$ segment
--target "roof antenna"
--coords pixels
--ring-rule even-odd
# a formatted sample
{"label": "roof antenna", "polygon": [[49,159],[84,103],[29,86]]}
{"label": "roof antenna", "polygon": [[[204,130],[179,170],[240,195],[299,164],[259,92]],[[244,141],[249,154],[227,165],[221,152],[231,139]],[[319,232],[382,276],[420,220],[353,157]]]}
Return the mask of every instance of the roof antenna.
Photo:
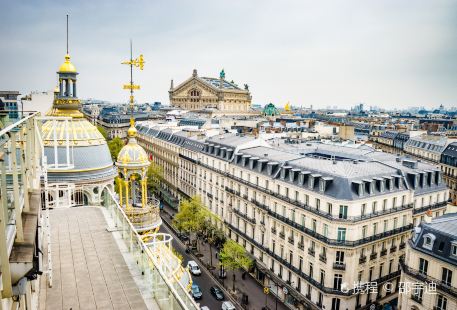
{"label": "roof antenna", "polygon": [[68,32],[69,24],[69,16],[67,13],[66,18],[66,54],[69,54],[68,41],[68,36],[69,30]]}

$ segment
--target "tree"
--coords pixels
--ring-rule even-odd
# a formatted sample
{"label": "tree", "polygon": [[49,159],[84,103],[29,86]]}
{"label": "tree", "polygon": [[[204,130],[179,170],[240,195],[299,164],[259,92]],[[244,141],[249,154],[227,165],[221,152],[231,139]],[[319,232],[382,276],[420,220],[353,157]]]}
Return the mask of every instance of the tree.
{"label": "tree", "polygon": [[[116,137],[107,143],[113,160],[116,161],[117,158],[120,151],[124,145],[124,144],[123,140],[118,137]],[[96,154],[93,155],[96,156]]]}
{"label": "tree", "polygon": [[232,290],[235,291],[235,284],[236,276],[234,271],[238,269],[242,268],[246,270],[250,269],[253,263],[252,259],[248,255],[244,248],[239,244],[231,239],[228,239],[224,244],[223,248],[219,254],[219,260],[221,265],[226,269],[233,271],[233,285]]}
{"label": "tree", "polygon": [[157,194],[159,190],[160,184],[162,182],[163,178],[163,167],[153,162],[149,167],[147,173],[147,178],[148,187],[153,190],[151,191],[155,194]]}
{"label": "tree", "polygon": [[100,132],[105,139],[106,141],[108,138],[108,136],[106,131],[103,127],[99,125],[100,126],[97,126],[98,131]]}
{"label": "tree", "polygon": [[[179,207],[179,212],[174,215],[173,224],[176,229],[189,233],[197,233],[203,231],[207,222],[208,218],[210,217],[210,213],[204,206],[199,196],[195,196],[188,200],[182,200]],[[198,248],[198,241],[197,246]]]}

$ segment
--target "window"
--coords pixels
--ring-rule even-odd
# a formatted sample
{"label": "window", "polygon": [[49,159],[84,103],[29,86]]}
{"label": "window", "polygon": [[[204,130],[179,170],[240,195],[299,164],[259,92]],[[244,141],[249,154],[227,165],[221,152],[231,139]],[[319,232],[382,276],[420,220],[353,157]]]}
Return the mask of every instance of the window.
{"label": "window", "polygon": [[340,205],[339,214],[339,218],[342,219],[347,219],[347,211],[348,207],[343,205]]}
{"label": "window", "polygon": [[321,285],[325,285],[325,271],[321,269],[320,272],[320,283]]}
{"label": "window", "polygon": [[342,275],[340,274],[335,274],[334,279],[333,289],[337,290],[341,290],[342,279]]}
{"label": "window", "polygon": [[364,225],[362,228],[362,238],[366,238],[367,236],[367,225]]}
{"label": "window", "polygon": [[388,220],[384,220],[383,225],[383,231],[386,232],[388,227]]}
{"label": "window", "polygon": [[377,223],[374,223],[373,226],[373,235],[376,235],[377,233]]}
{"label": "window", "polygon": [[427,275],[428,265],[428,261],[422,258],[420,258],[419,261],[419,272],[424,275]]}
{"label": "window", "polygon": [[330,203],[327,204],[328,208],[328,214],[332,214],[332,204]]}
{"label": "window", "polygon": [[387,207],[387,199],[384,199],[383,201],[382,210],[385,211],[386,211]]}
{"label": "window", "polygon": [[340,299],[338,298],[332,298],[332,306],[331,310],[340,310]]}
{"label": "window", "polygon": [[336,251],[336,263],[340,264],[344,263],[344,251]]}
{"label": "window", "polygon": [[441,279],[443,283],[449,286],[451,285],[452,281],[452,271],[448,269],[443,267],[442,270],[442,277]]}
{"label": "window", "polygon": [[429,250],[432,250],[435,238],[437,238],[434,235],[429,233],[429,234],[424,235],[423,247]]}
{"label": "window", "polygon": [[337,236],[337,240],[340,242],[344,242],[345,241],[346,233],[346,228],[338,228]]}
{"label": "window", "polygon": [[415,287],[413,290],[413,294],[414,298],[420,302],[422,302],[423,292],[423,287],[419,286],[420,287]]}
{"label": "window", "polygon": [[329,225],[325,224],[323,226],[323,235],[326,237],[328,237],[328,226]]}
{"label": "window", "polygon": [[317,223],[316,219],[313,219],[312,222],[312,229],[315,233],[317,229]]}
{"label": "window", "polygon": [[313,277],[313,264],[311,263],[309,263],[309,275],[312,279]]}
{"label": "window", "polygon": [[320,199],[316,198],[316,209],[319,210],[320,210]]}
{"label": "window", "polygon": [[452,244],[451,247],[451,255],[454,256],[455,259],[457,256],[457,244]]}
{"label": "window", "polygon": [[442,295],[438,294],[437,297],[436,310],[446,310],[447,308],[447,298]]}
{"label": "window", "polygon": [[363,205],[362,203],[362,208],[361,215],[364,216],[365,216],[366,212],[366,206],[367,206],[365,202]]}

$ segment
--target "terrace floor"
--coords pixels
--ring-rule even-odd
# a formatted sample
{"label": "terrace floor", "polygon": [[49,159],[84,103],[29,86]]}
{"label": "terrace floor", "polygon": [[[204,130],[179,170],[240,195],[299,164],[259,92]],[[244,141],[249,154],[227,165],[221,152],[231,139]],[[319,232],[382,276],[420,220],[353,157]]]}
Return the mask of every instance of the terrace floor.
{"label": "terrace floor", "polygon": [[[138,275],[131,263],[127,264],[124,251],[113,233],[107,230],[108,225],[101,207],[78,207],[76,208],[56,209],[50,211],[51,227],[52,272],[53,282],[52,289],[47,284],[47,277],[44,273],[41,279],[41,287],[39,304],[41,309],[64,309],[68,310],[87,309],[158,309],[156,305],[151,299],[147,298],[148,307],[135,279]],[[45,268],[47,265],[47,248],[45,244],[43,251]]]}

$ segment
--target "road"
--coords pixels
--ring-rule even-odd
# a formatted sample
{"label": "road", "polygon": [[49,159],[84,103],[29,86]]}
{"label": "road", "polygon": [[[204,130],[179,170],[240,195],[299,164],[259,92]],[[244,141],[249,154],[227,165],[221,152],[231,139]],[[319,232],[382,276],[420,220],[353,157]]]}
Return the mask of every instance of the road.
{"label": "road", "polygon": [[[210,293],[210,286],[216,286],[220,287],[216,281],[209,275],[208,271],[199,264],[202,274],[199,276],[193,276],[193,282],[199,285],[202,291],[203,295],[202,299],[196,301],[202,306],[206,306],[210,308],[210,310],[217,310],[221,309],[221,301],[216,300]],[[164,223],[160,228],[161,232],[170,234],[173,236],[172,245],[174,249],[183,256],[183,263],[185,267],[189,260],[194,260],[190,255],[185,252],[186,247],[182,241],[178,238],[174,234]],[[163,217],[169,217],[166,214],[162,214]],[[169,221],[169,218],[163,219]],[[227,297],[226,295],[226,300],[228,300]]]}

